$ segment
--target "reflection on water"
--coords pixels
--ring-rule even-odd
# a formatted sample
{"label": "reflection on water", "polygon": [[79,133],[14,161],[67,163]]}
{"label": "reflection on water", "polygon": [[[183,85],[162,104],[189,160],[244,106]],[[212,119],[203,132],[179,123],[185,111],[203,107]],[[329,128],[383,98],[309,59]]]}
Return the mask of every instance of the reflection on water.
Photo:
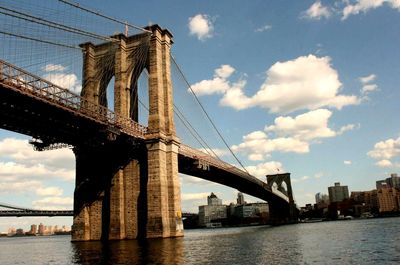
{"label": "reflection on water", "polygon": [[73,258],[72,263],[77,264],[179,264],[183,264],[183,238],[170,238],[166,239],[136,240],[112,241],[108,243],[94,242],[78,242],[72,243],[73,249]]}
{"label": "reflection on water", "polygon": [[183,264],[216,264],[220,265],[243,264],[247,265],[260,264],[376,264],[400,264],[400,217],[392,218],[327,222],[271,227],[266,226],[234,228],[190,230],[185,230],[185,237],[165,239],[113,241],[108,243],[94,242],[70,242],[70,236],[6,238],[0,238],[0,265],[21,264],[25,265],[60,264]]}

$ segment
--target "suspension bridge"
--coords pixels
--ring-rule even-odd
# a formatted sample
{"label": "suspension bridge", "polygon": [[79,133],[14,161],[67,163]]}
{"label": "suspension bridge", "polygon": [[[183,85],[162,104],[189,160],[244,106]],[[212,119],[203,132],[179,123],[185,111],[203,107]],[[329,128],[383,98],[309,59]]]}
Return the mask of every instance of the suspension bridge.
{"label": "suspension bridge", "polygon": [[[183,231],[178,172],[225,185],[269,202],[272,222],[277,224],[293,222],[295,218],[293,197],[289,174],[269,175],[266,182],[251,175],[233,152],[198,98],[171,53],[173,38],[171,32],[156,25],[141,28],[65,0],[52,1],[44,0],[33,3],[27,0],[15,1],[7,0],[0,4],[0,33],[2,48],[0,59],[0,128],[30,136],[33,148],[38,151],[67,147],[73,148],[76,158],[76,181],[74,200],[72,239],[77,241],[183,236]],[[216,145],[225,147],[231,155],[225,162],[213,151]]]}
{"label": "suspension bridge", "polygon": [[48,217],[63,216],[73,216],[73,210],[45,210],[35,209],[25,208],[17,206],[1,203],[0,204],[0,217],[25,217],[44,216]]}

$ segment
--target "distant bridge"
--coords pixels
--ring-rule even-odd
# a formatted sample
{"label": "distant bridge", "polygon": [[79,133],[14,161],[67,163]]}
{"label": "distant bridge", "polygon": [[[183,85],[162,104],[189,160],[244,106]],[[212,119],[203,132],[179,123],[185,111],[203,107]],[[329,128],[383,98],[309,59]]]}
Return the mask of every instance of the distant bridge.
{"label": "distant bridge", "polygon": [[73,216],[73,210],[46,210],[34,209],[24,208],[7,204],[1,203],[0,204],[0,208],[7,208],[5,209],[0,209],[0,217],[26,217],[45,216],[49,217],[62,216]]}

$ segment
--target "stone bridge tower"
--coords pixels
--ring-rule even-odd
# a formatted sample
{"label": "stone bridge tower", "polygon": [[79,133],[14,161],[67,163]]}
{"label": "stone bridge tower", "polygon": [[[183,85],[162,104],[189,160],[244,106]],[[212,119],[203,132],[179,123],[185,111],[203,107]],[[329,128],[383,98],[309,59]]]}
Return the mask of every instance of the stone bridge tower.
{"label": "stone bridge tower", "polygon": [[183,236],[183,226],[181,216],[180,184],[178,177],[178,151],[180,142],[176,135],[173,114],[173,95],[170,68],[170,49],[173,42],[171,32],[154,25],[147,28],[151,33],[145,33],[128,37],[122,34],[114,36],[112,42],[97,45],[86,43],[81,45],[84,51],[83,58],[83,84],[81,96],[89,103],[93,103],[99,106],[107,106],[106,91],[109,82],[114,76],[114,111],[119,117],[128,118],[138,121],[137,81],[144,68],[149,72],[149,107],[148,130],[144,139],[132,139],[119,133],[115,128],[106,128],[93,138],[103,139],[102,144],[92,143],[87,139],[83,139],[82,143],[74,148],[76,159],[76,183],[74,197],[74,217],[72,235],[72,241],[132,239],[142,237],[146,238]]}
{"label": "stone bridge tower", "polygon": [[288,203],[269,203],[270,219],[272,224],[279,225],[279,224],[296,223],[297,221],[297,211],[293,196],[293,194],[290,177],[290,173],[281,173],[283,174],[266,175],[268,186],[272,189],[275,185],[278,190],[287,196],[289,200]]}

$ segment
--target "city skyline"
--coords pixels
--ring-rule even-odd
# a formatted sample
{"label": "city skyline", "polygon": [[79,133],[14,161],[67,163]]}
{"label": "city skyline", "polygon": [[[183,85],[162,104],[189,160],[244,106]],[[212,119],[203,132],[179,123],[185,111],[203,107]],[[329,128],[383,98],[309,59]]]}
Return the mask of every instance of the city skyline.
{"label": "city skyline", "polygon": [[[400,39],[396,25],[400,23],[400,7],[397,1],[372,1],[375,5],[361,1],[330,1],[272,2],[256,1],[243,5],[240,1],[214,3],[180,2],[158,3],[155,9],[152,3],[132,3],[122,0],[118,5],[97,0],[78,2],[101,12],[139,25],[157,24],[170,30],[174,36],[173,54],[185,73],[190,83],[233,150],[245,165],[248,171],[265,181],[265,175],[280,172],[290,172],[297,205],[313,202],[316,192],[327,193],[327,187],[336,182],[349,186],[349,190],[371,190],[378,180],[400,171],[400,128],[395,115],[398,111],[398,81],[400,54],[398,50]],[[53,209],[72,209],[74,182],[74,156],[71,150],[67,149],[36,153],[28,143],[28,137],[0,130],[0,202],[26,207]],[[182,210],[191,211],[213,191],[226,202],[236,194],[236,190],[196,178],[182,175]],[[0,230],[10,222],[31,223],[30,219],[1,218]],[[212,146],[224,158],[226,151],[221,150],[222,146]],[[72,222],[72,218],[59,218],[61,223]],[[248,201],[258,201],[247,196]]]}

